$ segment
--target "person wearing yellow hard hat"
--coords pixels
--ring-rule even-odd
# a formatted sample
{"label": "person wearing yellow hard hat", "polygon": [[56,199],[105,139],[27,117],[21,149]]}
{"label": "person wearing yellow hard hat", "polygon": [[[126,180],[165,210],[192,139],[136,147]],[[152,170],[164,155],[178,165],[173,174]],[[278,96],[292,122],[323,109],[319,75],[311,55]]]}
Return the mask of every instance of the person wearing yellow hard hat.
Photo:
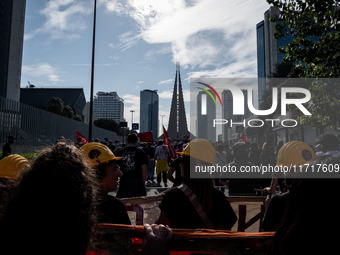
{"label": "person wearing yellow hard hat", "polygon": [[20,177],[23,171],[28,167],[29,167],[29,161],[25,158],[22,156],[14,154],[15,155],[10,155],[0,160],[0,205],[4,204],[7,197],[10,192],[15,185],[16,184],[16,180]]}
{"label": "person wearing yellow hard hat", "polygon": [[[183,183],[178,187],[173,188],[166,192],[159,206],[161,213],[156,223],[161,224],[168,225],[175,228],[186,228],[190,229],[203,228],[219,229],[230,230],[237,220],[237,218],[225,195],[214,187],[214,184],[209,172],[204,171],[215,164],[216,154],[214,146],[208,141],[204,139],[196,139],[191,141],[182,152],[176,152],[183,157],[181,165],[181,170],[183,179]],[[190,169],[190,165],[194,169],[199,168],[203,171],[198,174],[197,178],[190,178],[193,173]]]}
{"label": "person wearing yellow hard hat", "polygon": [[99,213],[98,222],[103,223],[126,224],[131,225],[131,222],[128,216],[127,212],[123,203],[117,198],[108,194],[109,192],[116,191],[118,187],[118,179],[123,176],[121,170],[120,172],[120,167],[117,163],[117,161],[122,159],[122,157],[116,157],[113,153],[107,146],[96,142],[88,143],[84,145],[79,149],[87,158],[92,168],[95,169],[96,175],[98,179],[100,187],[100,191],[98,196],[99,204]]}
{"label": "person wearing yellow hard hat", "polygon": [[[290,186],[296,175],[299,171],[301,166],[302,166],[308,161],[313,159],[317,157],[312,148],[307,144],[301,141],[292,141],[283,145],[280,150],[278,154],[278,158],[276,166],[281,168],[285,167],[291,169],[291,172],[284,175],[282,172],[273,175],[271,187],[265,188],[269,190],[267,191],[275,190],[278,183],[280,179],[284,181],[283,185],[285,185],[288,190],[285,192],[273,197],[267,196],[267,206],[264,219],[262,223],[261,228],[266,231],[275,231],[283,214],[288,199],[289,191]],[[298,169],[295,173],[294,168]]]}

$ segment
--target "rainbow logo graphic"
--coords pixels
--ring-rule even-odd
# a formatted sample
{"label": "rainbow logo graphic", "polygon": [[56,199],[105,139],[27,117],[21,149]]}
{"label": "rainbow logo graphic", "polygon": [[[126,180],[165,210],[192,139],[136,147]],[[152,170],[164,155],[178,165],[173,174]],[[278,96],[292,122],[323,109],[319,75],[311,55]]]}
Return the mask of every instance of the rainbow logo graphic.
{"label": "rainbow logo graphic", "polygon": [[[222,107],[222,102],[220,97],[216,91],[213,87],[207,84],[201,82],[197,82],[200,84],[205,86],[213,92],[217,97],[218,98],[221,105]],[[206,89],[199,87],[197,87],[197,88],[206,92],[213,100],[215,104],[216,107],[216,101],[213,95]]]}

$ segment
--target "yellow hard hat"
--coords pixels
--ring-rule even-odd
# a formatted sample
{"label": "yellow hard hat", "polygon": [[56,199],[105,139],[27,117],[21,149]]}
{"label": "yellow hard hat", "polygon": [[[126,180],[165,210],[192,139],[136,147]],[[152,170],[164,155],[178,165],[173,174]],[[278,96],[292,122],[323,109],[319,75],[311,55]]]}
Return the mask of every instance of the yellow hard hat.
{"label": "yellow hard hat", "polygon": [[289,166],[287,167],[293,166],[299,166],[316,157],[316,155],[311,147],[307,144],[303,142],[299,141],[292,141],[287,143],[279,150],[278,157],[277,166]]}
{"label": "yellow hard hat", "polygon": [[124,157],[116,157],[108,147],[100,143],[94,142],[90,143],[88,143],[82,146],[80,149],[84,154],[90,161],[92,167],[96,166],[103,163],[108,163],[109,161],[122,159]]}
{"label": "yellow hard hat", "polygon": [[190,142],[185,148],[182,152],[177,152],[177,154],[189,156],[209,163],[214,164],[215,164],[216,156],[216,152],[214,146],[207,140],[198,138]]}
{"label": "yellow hard hat", "polygon": [[27,159],[22,156],[14,154],[15,155],[10,155],[0,160],[0,178],[15,179],[17,179],[21,174],[25,167],[29,166],[29,163]]}

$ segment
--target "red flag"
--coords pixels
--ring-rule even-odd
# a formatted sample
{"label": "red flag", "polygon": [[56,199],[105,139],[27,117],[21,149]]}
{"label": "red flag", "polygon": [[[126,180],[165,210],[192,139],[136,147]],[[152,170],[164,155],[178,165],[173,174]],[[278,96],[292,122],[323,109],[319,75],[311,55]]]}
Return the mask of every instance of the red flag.
{"label": "red flag", "polygon": [[164,127],[163,125],[164,142],[164,144],[168,147],[169,151],[169,154],[172,159],[176,159],[178,156],[175,150],[175,148],[172,143],[172,141]]}
{"label": "red flag", "polygon": [[88,140],[81,134],[77,131],[76,132],[76,140],[78,143],[78,139],[79,137],[82,138],[82,142],[84,145],[88,143]]}
{"label": "red flag", "polygon": [[152,132],[146,132],[142,133],[139,133],[139,136],[140,142],[148,142],[146,143],[150,142],[153,144],[151,145],[154,145],[153,140]]}
{"label": "red flag", "polygon": [[236,141],[238,142],[242,142],[246,143],[248,141],[247,134],[245,133]]}

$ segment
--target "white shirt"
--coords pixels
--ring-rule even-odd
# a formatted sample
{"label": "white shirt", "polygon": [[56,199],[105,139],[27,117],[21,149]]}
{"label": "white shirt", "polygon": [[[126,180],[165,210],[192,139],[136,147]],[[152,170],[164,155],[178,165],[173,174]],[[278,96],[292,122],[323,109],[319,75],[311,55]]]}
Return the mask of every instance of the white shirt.
{"label": "white shirt", "polygon": [[169,151],[167,147],[163,145],[158,146],[156,148],[155,155],[157,155],[157,159],[167,159],[167,154],[169,154]]}

